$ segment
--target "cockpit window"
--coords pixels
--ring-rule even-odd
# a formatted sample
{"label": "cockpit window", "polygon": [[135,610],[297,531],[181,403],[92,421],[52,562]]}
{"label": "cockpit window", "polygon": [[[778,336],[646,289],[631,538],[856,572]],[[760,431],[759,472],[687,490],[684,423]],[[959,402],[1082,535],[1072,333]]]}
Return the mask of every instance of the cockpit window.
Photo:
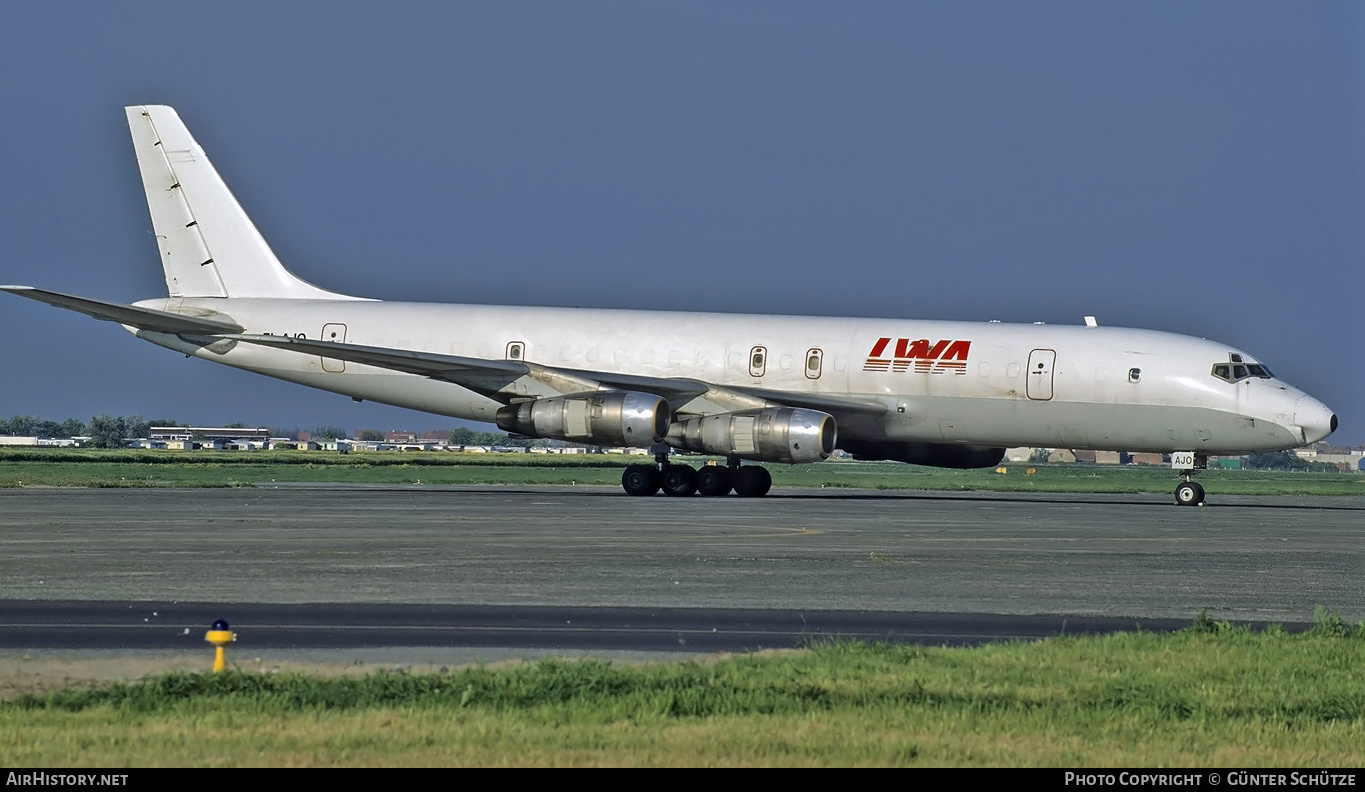
{"label": "cockpit window", "polygon": [[1250,378],[1270,379],[1274,377],[1266,366],[1256,363],[1245,362],[1243,356],[1232,352],[1229,356],[1229,363],[1215,363],[1212,368],[1212,376],[1231,383],[1235,383]]}

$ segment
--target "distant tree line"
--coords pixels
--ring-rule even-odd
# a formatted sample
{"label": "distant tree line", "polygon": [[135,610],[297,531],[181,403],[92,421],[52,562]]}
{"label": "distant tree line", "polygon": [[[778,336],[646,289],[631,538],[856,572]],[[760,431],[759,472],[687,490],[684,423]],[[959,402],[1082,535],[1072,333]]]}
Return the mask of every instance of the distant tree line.
{"label": "distant tree line", "polygon": [[70,418],[62,422],[47,420],[34,416],[16,416],[9,419],[0,419],[0,435],[15,436],[32,436],[62,438],[86,435],[86,424],[76,418]]}
{"label": "distant tree line", "polygon": [[464,427],[460,427],[452,430],[449,435],[448,442],[453,445],[470,446],[500,446],[529,447],[532,441],[528,440],[511,440],[508,434],[500,432],[477,432]]}
{"label": "distant tree line", "polygon": [[148,436],[151,426],[178,426],[174,421],[158,419],[148,420],[136,414],[114,418],[106,413],[92,417],[88,424],[72,417],[60,422],[33,416],[17,416],[7,419],[0,419],[0,435],[17,436],[32,436],[63,439],[86,436],[90,437],[92,445],[103,448],[121,447],[126,439]]}
{"label": "distant tree line", "polygon": [[106,413],[91,418],[88,424],[72,417],[60,422],[33,416],[17,416],[7,419],[0,419],[0,435],[15,436],[31,436],[62,439],[77,437],[90,437],[90,445],[101,448],[121,448],[127,439],[147,437],[152,426],[180,426],[177,422],[167,419],[157,419],[147,420],[137,413],[115,418]]}
{"label": "distant tree line", "polygon": [[1335,464],[1323,462],[1307,461],[1302,459],[1290,451],[1255,453],[1245,456],[1243,463],[1243,468],[1253,470],[1268,470],[1322,472],[1338,472],[1339,468]]}
{"label": "distant tree line", "polygon": [[[0,419],[0,435],[55,438],[91,437],[90,445],[102,448],[121,448],[127,440],[148,437],[152,426],[165,427],[190,426],[170,419],[157,419],[147,420],[137,413],[116,418],[106,413],[92,417],[88,423],[72,418],[59,422],[35,416],[17,416],[7,419]],[[469,446],[529,447],[533,445],[546,445],[546,441],[510,438],[507,433],[492,431],[479,432],[463,427],[452,429],[447,439],[451,444]],[[319,426],[310,432],[311,439],[320,441],[344,439],[350,436],[344,428],[335,426]],[[270,428],[271,436],[297,439],[300,433],[299,427],[286,428]],[[382,442],[385,436],[377,430],[363,430],[355,438],[362,441]],[[236,422],[227,424],[223,428],[248,428],[247,424]],[[194,432],[194,439],[205,439],[200,432]]]}

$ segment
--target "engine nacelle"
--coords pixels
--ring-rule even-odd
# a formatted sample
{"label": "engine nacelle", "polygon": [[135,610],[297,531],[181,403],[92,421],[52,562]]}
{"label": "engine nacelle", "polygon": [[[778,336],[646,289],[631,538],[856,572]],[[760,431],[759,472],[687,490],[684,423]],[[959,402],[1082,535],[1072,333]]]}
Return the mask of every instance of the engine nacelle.
{"label": "engine nacelle", "polygon": [[888,460],[933,467],[962,469],[996,467],[1004,457],[1006,449],[966,445],[891,441],[847,441],[840,447],[860,460]]}
{"label": "engine nacelle", "polygon": [[537,437],[607,445],[648,446],[663,439],[669,430],[671,409],[666,400],[651,394],[626,391],[604,391],[547,398],[513,404],[497,409],[495,422],[499,428],[510,433]]}
{"label": "engine nacelle", "polygon": [[837,429],[834,418],[827,413],[801,408],[764,408],[692,418],[674,422],[670,428],[666,440],[670,446],[690,451],[761,461],[787,463],[817,462],[828,458],[835,448]]}

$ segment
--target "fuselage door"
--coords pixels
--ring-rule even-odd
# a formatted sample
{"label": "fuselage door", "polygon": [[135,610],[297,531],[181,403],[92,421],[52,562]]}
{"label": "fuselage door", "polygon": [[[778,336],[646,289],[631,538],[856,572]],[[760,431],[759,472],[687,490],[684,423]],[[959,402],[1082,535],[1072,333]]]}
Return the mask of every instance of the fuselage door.
{"label": "fuselage door", "polygon": [[1046,349],[1036,349],[1031,351],[1027,369],[1027,396],[1033,400],[1049,400],[1053,398],[1053,371],[1056,354],[1054,350]]}
{"label": "fuselage door", "polygon": [[[324,325],[320,336],[323,341],[346,343],[346,325],[339,323],[329,323]],[[324,371],[336,373],[344,372],[345,361],[323,357],[321,363]]]}

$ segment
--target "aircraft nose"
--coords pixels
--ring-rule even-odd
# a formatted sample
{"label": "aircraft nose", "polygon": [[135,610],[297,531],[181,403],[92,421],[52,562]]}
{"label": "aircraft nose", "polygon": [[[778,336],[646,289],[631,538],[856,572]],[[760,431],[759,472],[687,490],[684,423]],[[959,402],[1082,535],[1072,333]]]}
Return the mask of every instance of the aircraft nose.
{"label": "aircraft nose", "polygon": [[1327,437],[1337,429],[1338,421],[1337,416],[1324,404],[1310,396],[1304,396],[1295,401],[1294,422],[1301,429],[1305,444],[1315,443]]}

